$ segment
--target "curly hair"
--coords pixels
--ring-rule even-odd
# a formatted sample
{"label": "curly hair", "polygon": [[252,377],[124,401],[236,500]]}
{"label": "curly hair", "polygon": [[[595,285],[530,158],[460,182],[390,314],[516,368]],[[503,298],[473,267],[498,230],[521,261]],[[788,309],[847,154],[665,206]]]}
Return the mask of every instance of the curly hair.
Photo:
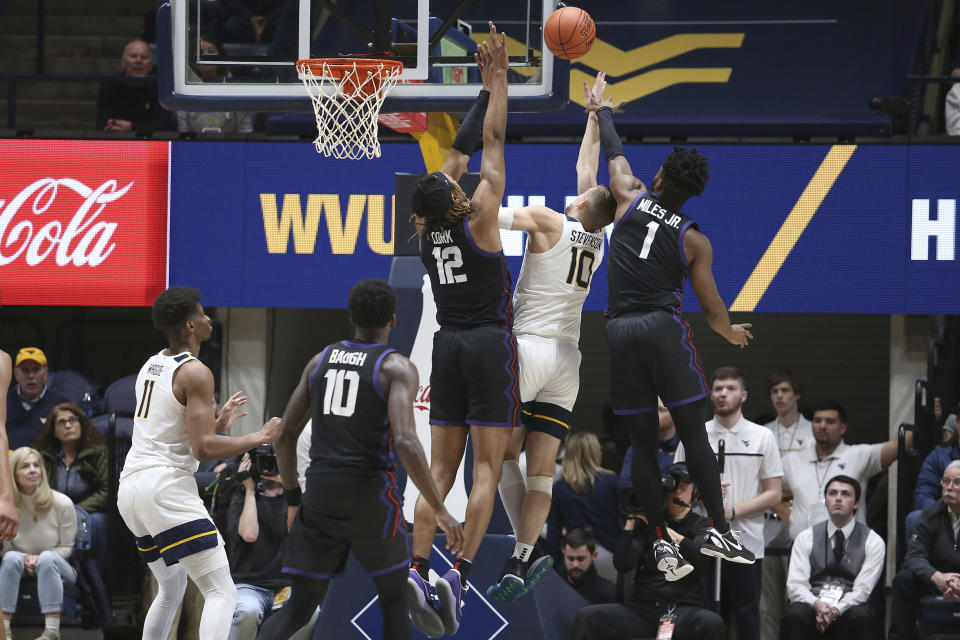
{"label": "curly hair", "polygon": [[709,177],[709,165],[705,157],[700,154],[696,148],[685,149],[676,145],[673,150],[664,161],[662,167],[663,171],[662,178],[665,188],[685,199],[694,196],[700,196],[703,192]]}
{"label": "curly hair", "polygon": [[380,279],[365,279],[357,282],[351,289],[348,296],[348,305],[351,321],[359,328],[379,329],[384,327],[390,322],[395,310],[397,298],[394,289],[386,282]]}
{"label": "curly hair", "polygon": [[155,328],[165,333],[171,333],[184,324],[194,313],[201,297],[200,291],[191,287],[174,286],[168,288],[157,297],[152,308],[152,320]]}
{"label": "curly hair", "polygon": [[437,171],[420,178],[417,182],[412,195],[411,208],[414,214],[425,219],[425,224],[428,230],[438,230],[444,221],[455,222],[470,215],[472,208],[471,202],[461,187],[447,178],[442,172]]}
{"label": "curly hair", "polygon": [[39,450],[59,450],[61,447],[59,438],[55,435],[56,417],[60,412],[66,411],[72,414],[78,419],[81,429],[81,435],[78,445],[78,450],[89,446],[103,442],[104,438],[94,426],[92,421],[79,406],[71,402],[64,402],[54,406],[49,415],[43,430],[33,444]]}

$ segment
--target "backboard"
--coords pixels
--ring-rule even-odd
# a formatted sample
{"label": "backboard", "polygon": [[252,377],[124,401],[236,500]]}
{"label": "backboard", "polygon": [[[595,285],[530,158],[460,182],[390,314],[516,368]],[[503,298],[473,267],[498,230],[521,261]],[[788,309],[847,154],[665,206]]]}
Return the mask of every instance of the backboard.
{"label": "backboard", "polygon": [[[525,0],[511,2],[468,0],[277,0],[277,10],[261,21],[248,15],[227,14],[222,3],[214,0],[166,0],[157,9],[157,23],[160,100],[167,108],[189,110],[312,111],[294,66],[296,59],[356,55],[367,57],[392,56],[404,61],[404,72],[383,108],[384,112],[429,111],[455,112],[468,110],[480,87],[480,76],[473,59],[477,42],[489,36],[488,19],[507,36],[510,65],[509,110],[514,112],[551,110],[564,106],[567,86],[559,86],[569,67],[543,47],[542,24],[555,7],[555,0]],[[208,40],[218,44],[211,52]]]}

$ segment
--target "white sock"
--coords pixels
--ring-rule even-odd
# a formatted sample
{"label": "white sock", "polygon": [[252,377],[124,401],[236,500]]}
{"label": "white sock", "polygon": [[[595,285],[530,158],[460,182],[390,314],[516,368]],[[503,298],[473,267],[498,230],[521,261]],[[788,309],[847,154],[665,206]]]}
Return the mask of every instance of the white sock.
{"label": "white sock", "polygon": [[517,537],[521,520],[522,508],[526,490],[525,480],[518,462],[513,460],[505,460],[502,466],[502,474],[498,487],[500,497],[516,537]]}
{"label": "white sock", "polygon": [[11,625],[10,619],[4,617],[3,621],[5,633],[8,640],[12,638]]}
{"label": "white sock", "polygon": [[59,633],[60,625],[60,620],[61,620],[59,616],[45,616],[45,629],[51,631],[55,633]]}
{"label": "white sock", "polygon": [[523,562],[528,562],[532,556],[533,545],[525,544],[521,542],[517,541],[515,547],[512,557],[520,559]]}

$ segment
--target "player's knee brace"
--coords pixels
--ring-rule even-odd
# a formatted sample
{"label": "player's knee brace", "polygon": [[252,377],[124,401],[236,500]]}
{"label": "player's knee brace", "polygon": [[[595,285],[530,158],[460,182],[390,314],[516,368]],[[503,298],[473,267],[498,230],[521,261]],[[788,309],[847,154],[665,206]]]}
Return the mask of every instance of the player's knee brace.
{"label": "player's knee brace", "polygon": [[527,491],[538,491],[546,494],[552,497],[553,480],[552,476],[529,476],[526,481]]}

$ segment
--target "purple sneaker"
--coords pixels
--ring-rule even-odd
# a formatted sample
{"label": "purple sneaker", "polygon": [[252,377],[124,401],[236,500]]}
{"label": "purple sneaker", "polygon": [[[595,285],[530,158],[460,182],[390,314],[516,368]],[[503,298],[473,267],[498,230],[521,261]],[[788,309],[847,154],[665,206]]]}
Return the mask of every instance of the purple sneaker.
{"label": "purple sneaker", "polygon": [[436,589],[440,602],[439,614],[445,631],[447,635],[457,634],[462,617],[462,599],[467,589],[461,586],[460,574],[458,570],[452,568],[436,580]]}
{"label": "purple sneaker", "polygon": [[435,588],[427,581],[422,578],[416,570],[410,568],[406,588],[406,600],[408,605],[410,618],[415,628],[428,638],[438,638],[444,636],[445,628],[439,614],[439,608],[440,602]]}

